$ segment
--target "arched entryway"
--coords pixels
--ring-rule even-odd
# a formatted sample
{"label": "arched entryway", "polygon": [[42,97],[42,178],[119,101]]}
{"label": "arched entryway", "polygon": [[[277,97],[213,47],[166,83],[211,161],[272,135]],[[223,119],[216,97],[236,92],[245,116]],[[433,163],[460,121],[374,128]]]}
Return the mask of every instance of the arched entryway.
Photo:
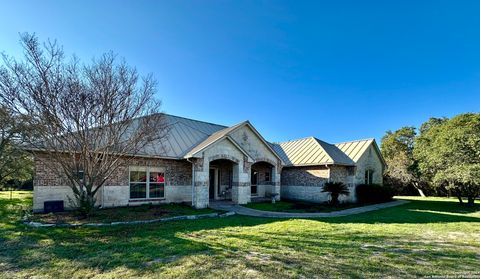
{"label": "arched entryway", "polygon": [[236,173],[238,169],[238,165],[236,162],[226,159],[218,159],[210,162],[209,167],[209,200],[232,200],[232,189],[234,185],[235,177]]}
{"label": "arched entryway", "polygon": [[261,161],[253,164],[252,163],[250,176],[251,180],[251,184],[250,188],[251,196],[252,198],[259,197],[269,197],[275,192],[273,188],[275,185],[275,166],[271,163],[265,161]]}

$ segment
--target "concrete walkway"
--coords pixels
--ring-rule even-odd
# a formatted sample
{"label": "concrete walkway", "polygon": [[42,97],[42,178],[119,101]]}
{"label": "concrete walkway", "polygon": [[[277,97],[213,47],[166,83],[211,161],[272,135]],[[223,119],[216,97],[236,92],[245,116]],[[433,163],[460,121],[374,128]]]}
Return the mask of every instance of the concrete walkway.
{"label": "concrete walkway", "polygon": [[227,201],[219,201],[211,202],[209,207],[216,210],[220,210],[234,212],[240,215],[252,216],[255,217],[278,218],[312,218],[335,217],[345,216],[363,213],[380,209],[392,207],[402,205],[407,203],[410,201],[399,200],[395,201],[359,207],[342,210],[326,213],[294,213],[280,212],[264,211],[252,209],[237,205]]}

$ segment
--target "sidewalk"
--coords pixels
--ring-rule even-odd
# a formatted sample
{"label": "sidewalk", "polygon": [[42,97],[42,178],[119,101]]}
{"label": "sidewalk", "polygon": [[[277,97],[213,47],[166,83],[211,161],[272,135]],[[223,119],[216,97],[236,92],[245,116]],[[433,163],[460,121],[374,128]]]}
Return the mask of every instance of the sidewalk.
{"label": "sidewalk", "polygon": [[237,205],[227,201],[221,201],[211,202],[209,207],[216,210],[220,210],[232,212],[242,215],[257,217],[276,218],[312,218],[335,217],[345,216],[363,213],[380,209],[392,207],[402,205],[410,202],[408,201],[398,200],[390,202],[359,207],[325,213],[294,213],[280,212],[264,211],[252,209]]}

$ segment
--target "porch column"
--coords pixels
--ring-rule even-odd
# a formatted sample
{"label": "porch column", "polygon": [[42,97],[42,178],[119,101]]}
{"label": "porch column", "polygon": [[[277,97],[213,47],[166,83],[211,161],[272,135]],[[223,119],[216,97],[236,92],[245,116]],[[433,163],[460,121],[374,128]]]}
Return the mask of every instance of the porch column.
{"label": "porch column", "polygon": [[281,166],[279,162],[278,164],[273,167],[273,172],[272,187],[272,193],[276,194],[275,199],[276,201],[280,201],[281,193]]}
{"label": "porch column", "polygon": [[251,163],[247,162],[244,157],[244,161],[239,162],[238,164],[234,165],[233,174],[232,197],[232,201],[237,204],[248,204],[251,200],[251,181],[250,177],[251,173]]}
{"label": "porch column", "polygon": [[203,158],[200,158],[195,161],[193,166],[194,168],[194,183],[192,193],[192,203],[193,207],[198,209],[207,208],[209,204],[209,163],[205,162]]}

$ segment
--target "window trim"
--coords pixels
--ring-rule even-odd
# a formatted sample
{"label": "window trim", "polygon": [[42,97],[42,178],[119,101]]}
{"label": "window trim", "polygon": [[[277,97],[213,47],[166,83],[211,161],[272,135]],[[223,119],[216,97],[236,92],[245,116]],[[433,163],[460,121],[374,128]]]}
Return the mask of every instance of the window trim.
{"label": "window trim", "polygon": [[[164,167],[157,167],[135,166],[129,166],[128,175],[129,198],[129,202],[137,202],[148,201],[165,200],[166,198],[165,192],[167,181],[167,176]],[[132,185],[131,176],[131,172],[133,171],[144,171],[146,174],[146,183],[145,181],[146,190],[145,188],[146,193],[145,198],[131,198],[131,183]],[[152,172],[156,172],[163,173],[164,177],[163,188],[164,186],[163,197],[155,197],[151,198],[150,195],[150,173]],[[157,182],[153,182],[157,184],[159,183]]]}

